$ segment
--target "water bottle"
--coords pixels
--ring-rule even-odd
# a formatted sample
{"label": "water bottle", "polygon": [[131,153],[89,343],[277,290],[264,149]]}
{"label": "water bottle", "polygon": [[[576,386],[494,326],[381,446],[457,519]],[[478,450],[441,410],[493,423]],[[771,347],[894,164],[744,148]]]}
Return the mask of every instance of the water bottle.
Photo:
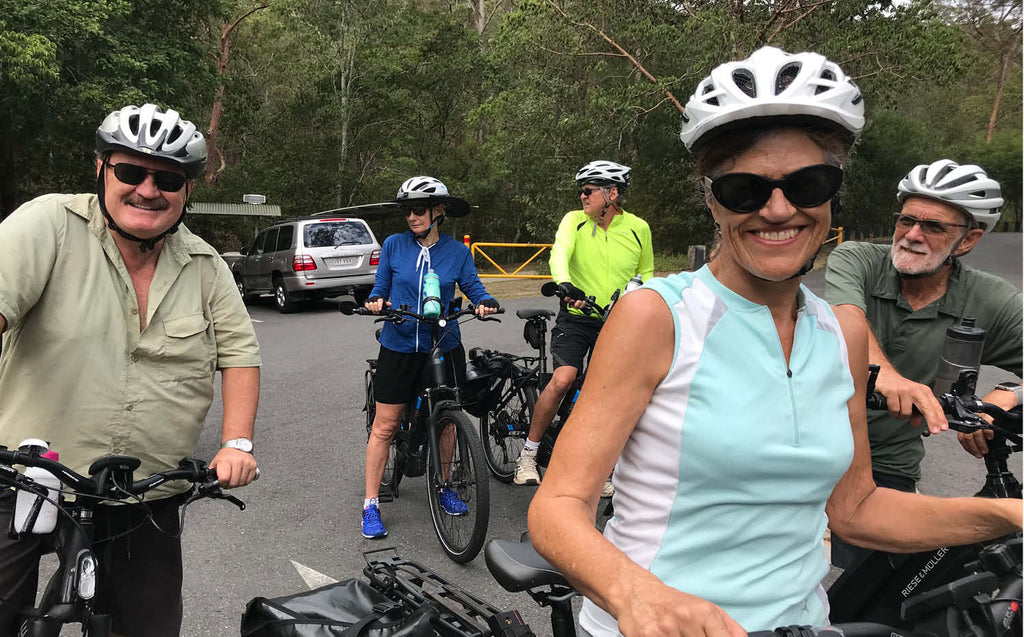
{"label": "water bottle", "polygon": [[[975,326],[975,317],[964,317],[960,325],[952,325],[947,329],[945,339],[938,363],[936,378],[932,389],[937,397],[946,393],[950,393],[962,370],[971,370],[978,371],[983,350],[985,330]],[[975,387],[969,387],[972,394]]]}
{"label": "water bottle", "polygon": [[624,291],[628,293],[631,291],[639,288],[643,285],[643,281],[641,275],[636,275],[628,281]]}
{"label": "water bottle", "polygon": [[[60,480],[47,470],[39,467],[28,467],[23,474],[32,479],[38,484],[47,488],[49,501],[34,493],[23,490],[17,490],[14,520],[14,531],[18,533],[47,534],[53,531],[56,525],[58,512],[55,503],[59,494]],[[19,444],[19,450],[27,451],[32,447],[49,448],[46,442],[36,439],[28,439]],[[48,450],[40,456],[55,461],[60,460],[56,451]]]}
{"label": "water bottle", "polygon": [[423,278],[423,300],[422,311],[423,315],[432,318],[440,316],[441,307],[440,300],[439,277],[431,268]]}

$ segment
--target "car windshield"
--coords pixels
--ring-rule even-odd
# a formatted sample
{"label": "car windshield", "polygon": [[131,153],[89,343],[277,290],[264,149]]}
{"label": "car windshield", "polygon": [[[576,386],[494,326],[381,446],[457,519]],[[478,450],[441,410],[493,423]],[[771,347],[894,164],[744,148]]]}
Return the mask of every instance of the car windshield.
{"label": "car windshield", "polygon": [[330,247],[343,245],[372,244],[373,240],[367,228],[361,223],[353,221],[333,221],[307,224],[304,229],[304,245],[311,248],[318,247]]}

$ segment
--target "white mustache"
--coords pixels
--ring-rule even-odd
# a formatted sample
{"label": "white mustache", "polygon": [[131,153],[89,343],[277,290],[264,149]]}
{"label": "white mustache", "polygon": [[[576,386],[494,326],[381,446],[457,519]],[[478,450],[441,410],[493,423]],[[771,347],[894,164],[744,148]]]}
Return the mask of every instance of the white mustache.
{"label": "white mustache", "polygon": [[922,254],[926,255],[931,253],[928,249],[926,244],[908,241],[905,237],[896,244],[896,248],[907,250],[916,254]]}

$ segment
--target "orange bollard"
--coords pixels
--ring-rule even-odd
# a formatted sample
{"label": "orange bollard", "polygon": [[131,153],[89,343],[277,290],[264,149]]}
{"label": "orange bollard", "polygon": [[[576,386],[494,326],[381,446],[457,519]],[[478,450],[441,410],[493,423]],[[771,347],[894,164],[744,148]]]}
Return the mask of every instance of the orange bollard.
{"label": "orange bollard", "polygon": [[466,247],[469,248],[470,246],[470,236],[469,234],[465,234],[463,238],[463,242]]}

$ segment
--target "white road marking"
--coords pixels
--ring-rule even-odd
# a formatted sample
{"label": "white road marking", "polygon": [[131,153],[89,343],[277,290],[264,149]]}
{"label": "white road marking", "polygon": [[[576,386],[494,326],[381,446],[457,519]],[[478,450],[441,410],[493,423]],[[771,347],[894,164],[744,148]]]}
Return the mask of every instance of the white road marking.
{"label": "white road marking", "polygon": [[337,583],[339,581],[291,559],[290,563],[294,566],[298,573],[310,590],[316,589],[329,584]]}

